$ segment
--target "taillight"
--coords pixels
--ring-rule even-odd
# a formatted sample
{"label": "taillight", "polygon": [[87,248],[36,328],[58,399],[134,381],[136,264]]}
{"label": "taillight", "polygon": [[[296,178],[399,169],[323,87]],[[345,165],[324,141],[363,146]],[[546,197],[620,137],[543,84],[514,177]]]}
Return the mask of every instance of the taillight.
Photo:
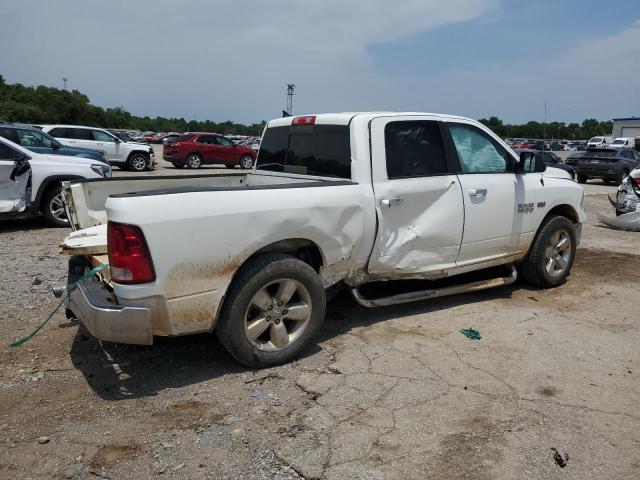
{"label": "taillight", "polygon": [[631,183],[638,187],[640,187],[640,177],[635,178],[630,176],[629,177],[629,181],[630,179]]}
{"label": "taillight", "polygon": [[108,222],[107,234],[108,254],[112,280],[121,284],[135,284],[151,282],[155,280],[155,274],[147,243],[141,230],[138,226],[112,222]]}
{"label": "taillight", "polygon": [[300,117],[295,117],[292,122],[292,125],[313,125],[315,124],[316,116],[298,116]]}

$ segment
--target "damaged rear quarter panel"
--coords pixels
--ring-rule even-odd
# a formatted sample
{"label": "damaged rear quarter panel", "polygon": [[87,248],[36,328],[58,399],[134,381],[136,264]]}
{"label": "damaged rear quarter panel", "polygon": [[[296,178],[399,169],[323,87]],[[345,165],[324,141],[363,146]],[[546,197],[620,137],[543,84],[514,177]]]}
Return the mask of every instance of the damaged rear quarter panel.
{"label": "damaged rear quarter panel", "polygon": [[364,224],[361,186],[356,184],[324,187],[217,191],[109,198],[106,205],[109,220],[141,226],[148,243],[156,273],[156,282],[142,285],[114,285],[115,294],[122,304],[139,303],[142,298],[161,297],[166,301],[165,319],[159,318],[153,322],[163,334],[179,334],[210,330],[213,326],[219,306],[236,271],[251,255],[269,244],[288,239],[306,239],[316,244],[322,253],[325,270],[330,273],[331,281],[336,281],[354,266],[350,262],[351,254],[363,235]]}

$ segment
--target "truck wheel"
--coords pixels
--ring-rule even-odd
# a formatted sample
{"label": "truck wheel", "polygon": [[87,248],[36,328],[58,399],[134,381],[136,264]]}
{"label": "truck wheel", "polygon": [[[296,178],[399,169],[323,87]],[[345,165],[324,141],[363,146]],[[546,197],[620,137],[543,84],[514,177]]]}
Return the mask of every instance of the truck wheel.
{"label": "truck wheel", "polygon": [[578,182],[578,183],[583,184],[584,184],[587,182],[588,178],[588,176],[584,175],[577,174]]}
{"label": "truck wheel", "polygon": [[64,206],[62,193],[60,184],[49,188],[44,194],[41,206],[42,212],[48,224],[55,227],[68,227],[69,223]]}
{"label": "truck wheel", "polygon": [[176,163],[172,163],[172,164],[174,167],[179,169],[184,167],[186,165],[184,164]]}
{"label": "truck wheel", "polygon": [[324,319],[326,298],[324,289],[318,275],[311,266],[292,256],[281,254],[263,254],[251,260],[240,269],[227,294],[221,315],[216,328],[216,332],[222,344],[236,360],[247,366],[261,368],[285,363],[298,356],[317,331]]}
{"label": "truck wheel", "polygon": [[526,281],[541,288],[550,288],[558,286],[565,282],[570,273],[575,258],[576,244],[575,228],[571,221],[562,216],[552,216],[540,228],[534,240],[527,257],[519,267],[520,273]]}
{"label": "truck wheel", "polygon": [[191,154],[186,158],[186,163],[187,167],[192,169],[196,169],[200,168],[202,164],[202,160],[200,156],[197,154]]}
{"label": "truck wheel", "polygon": [[142,172],[146,170],[149,162],[147,157],[143,154],[135,153],[137,154],[132,154],[129,158],[127,162],[127,168],[132,171],[138,172]]}
{"label": "truck wheel", "polygon": [[240,165],[242,169],[251,169],[253,166],[254,161],[252,157],[249,155],[243,155],[240,160]]}

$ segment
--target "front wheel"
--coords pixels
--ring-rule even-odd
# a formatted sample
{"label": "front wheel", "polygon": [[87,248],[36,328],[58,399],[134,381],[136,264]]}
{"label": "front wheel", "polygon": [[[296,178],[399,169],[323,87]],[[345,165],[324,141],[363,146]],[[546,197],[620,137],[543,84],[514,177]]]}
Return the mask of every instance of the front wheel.
{"label": "front wheel", "polygon": [[318,275],[311,266],[292,256],[281,254],[265,254],[256,257],[243,266],[238,273],[227,294],[222,312],[215,331],[221,342],[231,355],[242,364],[252,367],[263,368],[288,362],[298,356],[316,333],[324,319],[326,298],[324,289]]}
{"label": "front wheel", "polygon": [[41,209],[48,224],[55,227],[68,227],[69,223],[64,206],[64,201],[61,186],[57,186],[55,187],[51,187],[44,195]]}
{"label": "front wheel", "polygon": [[127,166],[129,170],[137,172],[142,172],[147,170],[148,165],[149,161],[148,157],[142,154],[132,154],[127,163]]}
{"label": "front wheel", "polygon": [[251,169],[253,166],[254,161],[252,157],[249,155],[243,155],[240,160],[240,164],[242,169]]}
{"label": "front wheel", "polygon": [[558,286],[565,282],[570,273],[575,258],[576,244],[575,228],[572,222],[565,217],[559,216],[553,216],[546,221],[538,232],[526,258],[520,266],[520,273],[527,282],[542,288],[550,288]]}

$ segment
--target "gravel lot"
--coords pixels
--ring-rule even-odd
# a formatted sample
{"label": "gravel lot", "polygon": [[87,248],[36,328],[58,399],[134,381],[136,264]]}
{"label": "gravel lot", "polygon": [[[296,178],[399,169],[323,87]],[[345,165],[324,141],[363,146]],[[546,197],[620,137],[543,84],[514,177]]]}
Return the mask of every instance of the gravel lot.
{"label": "gravel lot", "polygon": [[[42,333],[21,348],[11,350],[7,343],[31,331],[57,303],[48,292],[49,284],[65,281],[67,259],[57,255],[57,244],[69,233],[64,229],[49,229],[41,219],[0,223],[0,339],[0,479],[102,478],[267,479],[307,478],[342,479],[502,478],[507,479],[603,479],[640,478],[640,333],[637,310],[640,300],[636,273],[640,270],[640,234],[608,230],[595,222],[594,211],[612,212],[605,195],[615,188],[595,182],[586,186],[589,218],[570,282],[552,291],[535,290],[519,283],[512,287],[375,310],[363,309],[341,294],[330,304],[326,322],[316,343],[298,362],[258,372],[238,366],[222,349],[214,336],[201,335],[174,339],[159,339],[152,348],[99,343],[59,312]],[[570,455],[564,470],[553,461],[554,447]],[[193,173],[161,164],[152,175]],[[482,340],[469,340],[458,331],[471,326],[481,332]]]}

